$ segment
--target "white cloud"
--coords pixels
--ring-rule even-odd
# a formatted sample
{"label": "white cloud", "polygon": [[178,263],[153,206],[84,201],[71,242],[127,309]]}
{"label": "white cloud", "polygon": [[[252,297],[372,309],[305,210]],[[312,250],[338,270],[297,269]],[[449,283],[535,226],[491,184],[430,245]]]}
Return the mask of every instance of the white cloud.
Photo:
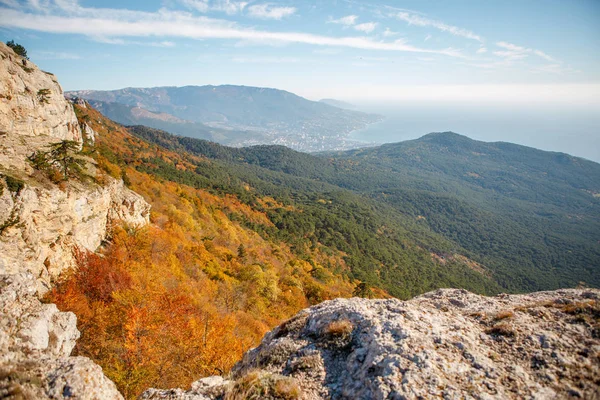
{"label": "white cloud", "polygon": [[214,2],[211,7],[211,10],[220,11],[224,12],[229,15],[237,14],[243,11],[248,4],[248,2],[240,2],[228,0],[220,0]]}
{"label": "white cloud", "polygon": [[358,31],[369,33],[373,32],[376,28],[377,27],[377,23],[371,22],[366,22],[368,23],[363,23],[355,25],[353,28]]}
{"label": "white cloud", "polygon": [[429,41],[427,40],[431,39],[432,35],[428,34],[428,36],[427,34],[424,40],[425,41]]}
{"label": "white cloud", "polygon": [[150,46],[157,47],[175,47],[176,44],[174,42],[170,41],[162,41],[160,42],[152,42],[151,41]]}
{"label": "white cloud", "polygon": [[209,5],[208,0],[182,0],[181,3],[187,7],[201,12],[204,13],[209,11]]}
{"label": "white cloud", "polygon": [[522,52],[512,51],[508,50],[510,51],[495,51],[492,53],[498,56],[511,60],[518,60],[526,58],[528,56],[527,52]]}
{"label": "white cloud", "polygon": [[426,27],[430,26],[442,31],[447,32],[453,35],[463,37],[481,42],[483,42],[482,37],[468,30],[443,23],[443,22],[430,19],[423,16],[402,11],[394,15],[398,19],[407,22],[411,25]]}
{"label": "white cloud", "polygon": [[528,48],[502,41],[495,44],[505,50],[499,51],[495,51],[494,54],[498,56],[503,57],[509,60],[517,60],[526,58],[530,54],[534,54],[546,60],[553,63],[557,63],[558,61],[549,55],[540,50]]}
{"label": "white cloud", "polygon": [[398,35],[400,33],[392,31],[388,28],[387,27],[383,33],[383,36],[386,37],[390,37]]}
{"label": "white cloud", "polygon": [[211,11],[215,11],[224,12],[229,15],[233,15],[242,12],[249,2],[245,2],[226,0],[181,0],[181,3],[187,7],[198,11],[204,13]]}
{"label": "white cloud", "polygon": [[15,0],[0,0],[0,4],[13,8],[17,8],[21,5]]}
{"label": "white cloud", "polygon": [[382,41],[361,37],[336,37],[298,32],[283,32],[260,30],[242,27],[233,22],[201,16],[194,16],[189,13],[173,11],[163,9],[153,12],[78,7],[77,11],[66,15],[48,10],[42,13],[32,11],[27,12],[0,7],[0,27],[15,28],[58,34],[80,34],[94,39],[121,40],[134,37],[209,39],[221,39],[255,41],[267,41],[281,43],[296,43],[327,47],[335,47],[389,51],[441,54],[453,57],[463,57],[460,51],[452,48],[434,50],[415,47],[402,40],[390,41]]}
{"label": "white cloud", "polygon": [[548,73],[552,74],[561,75],[567,73],[580,73],[581,71],[574,69],[570,67],[565,67],[560,64],[549,64],[533,68],[531,71],[535,73]]}
{"label": "white cloud", "polygon": [[541,57],[550,62],[556,62],[556,60],[552,57],[545,53],[539,50],[534,50],[533,52],[540,57]]}
{"label": "white cloud", "polygon": [[347,15],[349,16],[342,17],[338,19],[331,19],[327,22],[329,23],[340,24],[342,25],[349,26],[355,25],[358,18],[358,16],[354,15]]}
{"label": "white cloud", "polygon": [[478,54],[483,54],[487,52],[488,51],[486,47],[481,47],[475,52]]}
{"label": "white cloud", "polygon": [[294,7],[281,7],[273,6],[268,3],[263,4],[250,6],[247,8],[249,16],[264,19],[273,19],[280,20],[285,17],[288,17],[296,13],[297,9]]}

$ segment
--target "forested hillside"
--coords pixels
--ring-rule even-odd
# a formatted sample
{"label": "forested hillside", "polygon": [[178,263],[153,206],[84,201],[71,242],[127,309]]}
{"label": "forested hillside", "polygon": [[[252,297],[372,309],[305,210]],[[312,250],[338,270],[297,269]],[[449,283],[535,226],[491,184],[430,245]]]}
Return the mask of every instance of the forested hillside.
{"label": "forested hillside", "polygon": [[185,387],[198,377],[228,371],[247,349],[257,344],[266,331],[308,305],[339,296],[386,297],[388,293],[404,299],[437,287],[465,287],[484,294],[500,291],[485,268],[463,257],[454,245],[413,219],[394,212],[392,208],[331,184],[240,162],[238,151],[205,142],[194,142],[224,155],[213,159],[185,152],[173,136],[151,130],[162,142],[162,146],[140,139],[92,109],[76,106],[77,117],[96,132],[96,144],[87,143],[83,152],[92,156],[102,172],[91,178],[101,181],[104,173],[121,178],[152,205],[150,227],[115,226],[100,254],[78,254],[78,269],[65,276],[47,296],[63,310],[76,312],[82,337],[77,343],[76,352],[97,361],[126,397],[134,398],[146,387]]}
{"label": "forested hillside", "polygon": [[[600,286],[600,196],[600,164],[563,154],[547,152],[507,143],[483,143],[450,132],[431,134],[417,140],[339,153],[325,153],[318,157],[293,151],[282,146],[260,146],[238,149],[227,148],[213,143],[175,136],[143,127],[133,127],[131,131],[147,139],[179,151],[185,151],[226,162],[232,167],[246,165],[240,173],[250,174],[247,179],[273,180],[263,169],[280,173],[276,179],[287,187],[297,178],[307,179],[311,184],[302,188],[311,191],[326,183],[349,190],[366,204],[378,209],[377,216],[394,222],[412,239],[420,240],[425,231],[437,239],[421,241],[424,246],[442,254],[461,253],[485,266],[499,285],[509,291],[541,290],[575,286],[582,282],[594,286]],[[442,237],[446,247],[433,244]]]}

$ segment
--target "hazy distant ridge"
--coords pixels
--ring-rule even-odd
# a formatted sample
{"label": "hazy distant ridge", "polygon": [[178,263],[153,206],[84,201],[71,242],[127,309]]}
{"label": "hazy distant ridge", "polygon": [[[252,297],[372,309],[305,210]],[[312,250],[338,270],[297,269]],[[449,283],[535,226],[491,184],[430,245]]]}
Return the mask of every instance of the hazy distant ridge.
{"label": "hazy distant ridge", "polygon": [[[337,150],[357,147],[357,143],[350,143],[347,137],[351,131],[363,128],[369,124],[381,120],[381,116],[343,109],[321,102],[314,102],[283,90],[243,86],[223,85],[219,86],[203,86],[132,88],[109,91],[84,90],[68,92],[67,96],[108,103],[98,107],[109,117],[123,124],[140,123],[188,136],[208,139],[236,146],[258,144],[279,144],[303,151]],[[219,135],[206,135],[207,127],[238,131],[235,135],[220,130]],[[140,109],[148,112],[132,113]],[[245,135],[239,135],[239,131],[245,131]],[[197,127],[198,133],[191,132]],[[202,124],[194,128],[193,124]],[[183,130],[181,125],[188,125]]]}

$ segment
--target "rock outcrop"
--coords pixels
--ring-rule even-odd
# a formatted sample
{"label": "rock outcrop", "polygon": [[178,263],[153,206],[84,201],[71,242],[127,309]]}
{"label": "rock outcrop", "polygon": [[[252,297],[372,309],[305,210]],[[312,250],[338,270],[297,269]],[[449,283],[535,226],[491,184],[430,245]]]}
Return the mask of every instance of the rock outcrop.
{"label": "rock outcrop", "polygon": [[[62,90],[53,74],[44,72],[0,42],[0,350],[0,398],[51,399],[122,399],[114,384],[104,376],[100,367],[85,357],[69,357],[79,336],[74,313],[59,312],[55,304],[42,304],[37,297],[49,289],[54,278],[74,264],[74,249],[96,251],[114,223],[140,226],[148,223],[150,206],[137,194],[126,188],[121,180],[103,176],[104,184],[94,183],[90,180],[72,180],[56,185],[32,168],[27,157],[37,151],[46,151],[49,144],[67,140],[83,144],[82,132],[71,104],[64,99]],[[92,145],[96,134],[85,125],[85,136]],[[87,169],[95,173],[95,167],[89,158]]]}
{"label": "rock outcrop", "polygon": [[17,55],[5,43],[0,43],[0,164],[15,171],[27,171],[31,169],[23,155],[28,156],[34,151],[54,142],[62,140],[71,140],[81,142],[82,138],[81,130],[71,104],[64,98],[63,91],[56,78],[53,74],[41,70],[34,64]]}
{"label": "rock outcrop", "polygon": [[230,381],[203,379],[186,392],[179,390],[148,390],[142,395],[142,399],[215,399],[226,394],[231,397],[325,399],[398,399],[435,398],[516,399],[600,398],[600,290],[563,290],[522,295],[478,296],[463,290],[446,289],[429,293],[408,301],[390,300],[340,299],[325,302],[305,310],[267,334],[260,345],[247,353],[234,369]]}
{"label": "rock outcrop", "polygon": [[40,293],[49,289],[52,279],[65,269],[73,266],[73,249],[77,247],[84,250],[95,251],[105,237],[108,229],[112,224],[121,221],[131,225],[141,226],[148,223],[150,206],[139,195],[124,187],[123,182],[110,178],[105,186],[73,184],[64,190],[54,185],[46,187],[27,184],[17,192],[10,191],[5,183],[0,178],[0,187],[4,188],[0,197],[0,225],[12,218],[16,219],[14,225],[6,228],[0,236],[0,274],[13,274],[24,270],[29,271],[36,277]]}
{"label": "rock outcrop", "polygon": [[[77,182],[72,182],[62,187],[45,183],[37,179],[27,159],[33,152],[47,149],[48,145],[65,139],[83,143],[82,132],[71,103],[64,98],[62,90],[55,77],[15,54],[9,47],[0,42],[0,274],[12,274],[22,271],[30,271],[36,279],[40,292],[47,291],[53,278],[73,264],[72,250],[76,247],[91,251],[96,250],[106,235],[107,228],[119,220],[130,225],[143,225],[149,222],[149,205],[138,195],[125,187],[122,181],[106,177],[106,185]],[[91,143],[95,140],[95,133],[88,125],[84,124],[85,135]]]}
{"label": "rock outcrop", "polygon": [[29,272],[10,275],[0,275],[0,398],[49,399],[122,399],[114,384],[103,375],[101,368],[85,357],[68,357],[80,335],[76,327],[76,316],[70,312],[60,312],[54,304],[42,304],[37,298],[34,278]]}

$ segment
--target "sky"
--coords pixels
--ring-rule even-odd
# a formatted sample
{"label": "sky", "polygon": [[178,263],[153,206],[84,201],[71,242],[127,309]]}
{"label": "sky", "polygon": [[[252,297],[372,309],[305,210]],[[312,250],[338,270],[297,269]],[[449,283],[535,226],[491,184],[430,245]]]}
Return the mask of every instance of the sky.
{"label": "sky", "polygon": [[56,74],[65,90],[217,84],[236,84],[284,89],[315,100],[325,97],[351,101],[480,102],[503,102],[537,104],[551,103],[594,108],[600,107],[600,0],[503,0],[499,1],[459,0],[364,1],[346,0],[141,0],[137,1],[39,0],[0,0],[0,40],[14,40],[27,48],[30,59],[44,69]]}

